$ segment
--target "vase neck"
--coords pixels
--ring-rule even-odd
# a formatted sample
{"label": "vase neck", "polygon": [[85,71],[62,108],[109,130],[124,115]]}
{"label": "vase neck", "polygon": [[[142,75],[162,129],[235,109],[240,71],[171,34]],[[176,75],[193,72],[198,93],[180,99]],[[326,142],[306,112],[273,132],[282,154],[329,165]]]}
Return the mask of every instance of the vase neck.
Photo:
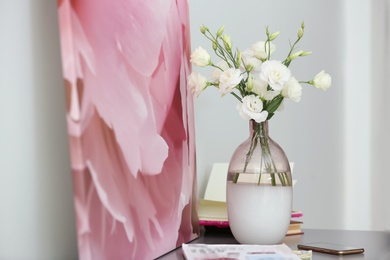
{"label": "vase neck", "polygon": [[268,120],[263,122],[257,123],[256,121],[252,120],[250,120],[249,124],[250,132],[250,136],[253,136],[253,133],[256,132],[259,134],[259,137],[264,137],[268,136]]}

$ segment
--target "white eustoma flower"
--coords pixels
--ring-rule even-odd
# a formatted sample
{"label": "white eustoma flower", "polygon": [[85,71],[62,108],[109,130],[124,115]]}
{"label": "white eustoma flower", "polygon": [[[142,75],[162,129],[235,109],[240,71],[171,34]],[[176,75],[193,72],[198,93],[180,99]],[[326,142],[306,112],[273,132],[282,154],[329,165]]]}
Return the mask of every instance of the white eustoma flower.
{"label": "white eustoma flower", "polygon": [[[243,61],[241,64],[240,68],[241,68],[244,73],[246,70],[251,71],[260,71],[261,66],[262,62],[260,59],[256,58],[252,49],[246,49],[246,50],[242,52],[241,57]],[[245,63],[245,68],[244,66]]]}
{"label": "white eustoma flower", "polygon": [[252,119],[254,120],[258,123],[263,122],[267,119],[269,113],[265,110],[263,110],[263,105],[262,101],[258,96],[254,95],[248,95],[243,98],[241,103],[237,105],[237,109],[238,109],[241,116],[243,119],[248,120]]}
{"label": "white eustoma flower", "polygon": [[282,90],[285,83],[289,81],[291,77],[291,73],[289,69],[281,62],[276,60],[269,60],[262,63],[260,77],[263,80],[267,82],[272,89],[278,91]]}
{"label": "white eustoma flower", "polygon": [[291,100],[295,102],[299,102],[301,100],[302,92],[302,87],[298,81],[298,80],[293,77],[291,77],[289,81],[285,84],[281,92],[282,96],[286,98],[290,98]]}
{"label": "white eustoma flower", "polygon": [[190,91],[194,97],[198,97],[202,91],[206,88],[207,84],[207,79],[203,76],[197,72],[193,72],[189,75],[188,80],[188,84]]}
{"label": "white eustoma flower", "polygon": [[238,69],[230,68],[221,73],[221,75],[219,79],[219,92],[223,95],[227,94],[232,92],[235,87],[239,84],[243,77],[240,70]]}
{"label": "white eustoma flower", "polygon": [[268,83],[260,78],[258,77],[253,80],[253,83],[252,92],[258,95],[262,98],[266,100],[271,100],[275,97],[281,92],[279,91],[269,90],[267,89],[268,85]]}
{"label": "white eustoma flower", "polygon": [[317,89],[326,90],[331,86],[331,76],[328,74],[323,70],[315,76],[312,82],[314,83],[312,83]]}
{"label": "white eustoma flower", "polygon": [[218,83],[219,81],[219,79],[223,71],[227,70],[229,67],[226,61],[222,60],[217,65],[218,68],[215,68],[211,74],[211,78],[213,81],[214,82]]}
{"label": "white eustoma flower", "polygon": [[211,64],[211,58],[207,51],[201,47],[199,47],[191,54],[190,61],[190,62],[197,66],[202,67],[206,67],[207,65]]}
{"label": "white eustoma flower", "polygon": [[266,44],[266,43],[262,41],[258,41],[260,42],[257,42],[251,46],[251,50],[253,51],[255,57],[259,59],[264,60],[268,58],[268,49],[270,50],[270,54],[272,54],[276,49],[275,45],[271,42]]}

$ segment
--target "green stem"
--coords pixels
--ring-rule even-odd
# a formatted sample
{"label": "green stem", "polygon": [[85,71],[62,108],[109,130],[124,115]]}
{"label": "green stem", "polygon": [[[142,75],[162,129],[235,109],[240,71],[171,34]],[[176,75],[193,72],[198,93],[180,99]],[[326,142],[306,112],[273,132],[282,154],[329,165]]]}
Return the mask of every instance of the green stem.
{"label": "green stem", "polygon": [[236,98],[241,102],[242,102],[242,99],[234,92],[230,92],[230,94],[234,96]]}
{"label": "green stem", "polygon": [[291,62],[291,60],[289,58],[292,53],[292,52],[295,48],[296,44],[300,41],[301,37],[298,37],[297,39],[291,47],[286,59],[282,62],[286,67],[290,67],[289,66]]}
{"label": "green stem", "polygon": [[260,172],[257,185],[260,185],[261,181],[261,174]]}
{"label": "green stem", "polygon": [[270,150],[268,137],[266,132],[265,123],[266,122],[263,122],[259,124],[259,129],[260,133],[259,133],[262,151],[262,163],[264,163],[267,171],[271,176],[271,182],[272,186],[276,186],[276,182],[275,177],[276,169]]}
{"label": "green stem", "polygon": [[287,181],[287,186],[292,186],[291,180],[288,174],[288,173],[285,172],[284,174]]}
{"label": "green stem", "polygon": [[237,183],[239,177],[239,173],[235,173],[233,179],[233,183]]}
{"label": "green stem", "polygon": [[255,131],[254,129],[252,137],[251,142],[250,148],[247,154],[246,153],[246,158],[243,172],[246,172],[247,165],[248,165],[252,157],[254,151],[257,145],[257,139],[259,135],[258,131]]}
{"label": "green stem", "polygon": [[[249,164],[258,145],[260,145],[259,149],[261,149],[261,156],[259,178],[258,176],[257,184],[260,185],[261,183],[261,174],[269,174],[270,176],[272,186],[276,186],[277,182],[276,178],[278,178],[280,185],[285,186],[291,186],[291,180],[288,172],[278,172],[270,150],[269,139],[266,126],[266,122],[257,123],[252,120],[251,123],[251,134],[250,145],[249,149],[246,154],[244,168],[242,172],[245,173]],[[233,183],[237,183],[240,172],[236,174],[233,178]]]}
{"label": "green stem", "polygon": [[[232,52],[227,50],[219,43],[218,39],[220,39],[219,37],[215,37],[212,33],[208,31],[211,37],[207,36],[209,35],[204,34],[206,38],[217,45],[217,50],[214,50],[217,56],[224,60],[228,63],[229,67],[233,67],[236,68],[235,64],[231,65],[229,61],[234,60],[234,56]],[[216,51],[219,50],[219,52]],[[227,54],[228,58],[226,56]]]}
{"label": "green stem", "polygon": [[286,183],[287,181],[285,173],[284,172],[282,173],[277,173],[277,174],[282,185],[282,186],[286,186]]}

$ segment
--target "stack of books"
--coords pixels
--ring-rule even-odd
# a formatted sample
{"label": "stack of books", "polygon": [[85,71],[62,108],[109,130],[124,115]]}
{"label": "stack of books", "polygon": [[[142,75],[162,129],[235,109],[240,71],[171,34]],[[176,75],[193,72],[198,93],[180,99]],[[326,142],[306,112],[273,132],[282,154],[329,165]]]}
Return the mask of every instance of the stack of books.
{"label": "stack of books", "polygon": [[293,211],[291,217],[289,228],[286,235],[292,235],[303,234],[301,227],[303,223],[300,218],[303,216],[302,212],[298,211]]}

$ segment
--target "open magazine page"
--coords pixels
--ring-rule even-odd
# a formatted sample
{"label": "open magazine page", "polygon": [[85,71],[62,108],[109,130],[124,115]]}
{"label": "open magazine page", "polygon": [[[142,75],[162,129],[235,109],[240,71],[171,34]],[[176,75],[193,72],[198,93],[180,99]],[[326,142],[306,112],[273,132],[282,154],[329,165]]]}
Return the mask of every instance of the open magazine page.
{"label": "open magazine page", "polygon": [[296,255],[286,244],[274,245],[220,245],[212,244],[214,245],[200,244],[183,244],[182,247],[185,256],[187,260],[200,260],[211,259],[215,260],[220,259],[255,260],[265,260],[263,259],[272,260],[300,260],[301,258]]}

